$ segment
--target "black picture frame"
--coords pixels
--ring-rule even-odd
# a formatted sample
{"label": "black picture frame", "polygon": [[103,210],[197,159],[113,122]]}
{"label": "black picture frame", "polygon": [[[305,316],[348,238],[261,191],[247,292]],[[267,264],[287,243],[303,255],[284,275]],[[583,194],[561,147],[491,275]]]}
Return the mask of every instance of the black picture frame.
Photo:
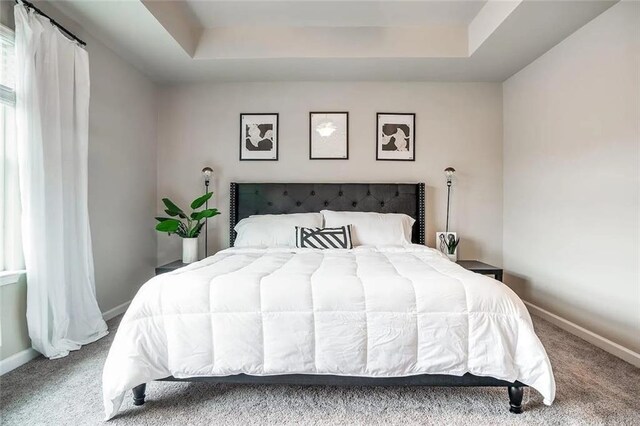
{"label": "black picture frame", "polygon": [[[279,157],[279,113],[240,113],[240,120],[239,126],[240,130],[239,137],[239,161],[278,161]],[[246,143],[246,135],[243,134],[245,130],[243,126],[243,120],[245,116],[271,116],[275,118],[275,134],[273,142],[275,146],[275,158],[246,158],[246,153],[243,157],[243,143]]]}
{"label": "black picture frame", "polygon": [[[382,112],[378,112],[376,116],[376,144],[375,148],[376,152],[376,161],[415,161],[416,155],[416,125],[415,121],[416,113],[404,113]],[[409,144],[413,149],[411,158],[380,158],[379,150],[380,144],[380,116],[384,115],[407,116],[411,116],[411,125],[412,133],[409,138],[410,140]]]}
{"label": "black picture frame", "polygon": [[[309,114],[309,160],[349,160],[349,111],[310,111]],[[312,129],[313,116],[314,114],[322,115],[337,114],[341,114],[345,115],[346,119],[346,127],[345,131],[346,143],[345,141],[346,156],[342,157],[313,157],[313,127]]]}

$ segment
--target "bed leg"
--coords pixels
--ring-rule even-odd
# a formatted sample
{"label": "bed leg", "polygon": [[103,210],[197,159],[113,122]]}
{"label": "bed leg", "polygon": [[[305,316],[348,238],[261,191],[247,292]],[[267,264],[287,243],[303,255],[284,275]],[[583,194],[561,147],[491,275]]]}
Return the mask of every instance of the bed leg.
{"label": "bed leg", "polygon": [[142,384],[137,386],[133,388],[133,403],[135,406],[139,406],[144,404],[145,402],[145,394],[146,384],[144,383]]}
{"label": "bed leg", "polygon": [[512,413],[519,414],[523,412],[522,403],[524,391],[524,387],[513,386],[509,386],[508,391],[510,402],[510,412]]}

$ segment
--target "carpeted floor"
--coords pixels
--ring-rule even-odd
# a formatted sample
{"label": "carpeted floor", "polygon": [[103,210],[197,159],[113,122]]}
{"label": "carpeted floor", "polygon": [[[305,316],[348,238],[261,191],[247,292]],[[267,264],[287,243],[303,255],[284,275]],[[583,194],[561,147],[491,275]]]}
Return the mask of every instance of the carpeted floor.
{"label": "carpeted floor", "polygon": [[[141,407],[134,407],[129,394],[118,416],[107,423],[111,425],[165,425],[330,424],[403,424],[484,425],[488,424],[627,425],[640,425],[640,370],[538,318],[534,318],[537,332],[550,355],[557,383],[557,399],[551,407],[544,406],[537,391],[525,391],[525,412],[519,415],[509,414],[506,388],[366,388],[224,385],[177,383],[151,383],[147,388],[147,403]],[[106,355],[120,318],[108,322],[112,334],[60,360],[37,359],[0,378],[0,422],[3,426],[16,425],[93,425],[102,423],[101,374]]]}

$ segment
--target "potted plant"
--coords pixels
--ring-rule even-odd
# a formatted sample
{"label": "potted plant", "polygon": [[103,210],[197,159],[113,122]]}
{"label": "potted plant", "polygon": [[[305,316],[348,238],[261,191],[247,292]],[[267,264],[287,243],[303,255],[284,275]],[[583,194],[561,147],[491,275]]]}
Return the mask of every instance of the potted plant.
{"label": "potted plant", "polygon": [[440,233],[439,236],[441,244],[446,250],[446,254],[451,261],[456,262],[457,260],[457,248],[461,239],[456,237],[455,233]]}
{"label": "potted plant", "polygon": [[451,261],[456,262],[457,260],[457,248],[461,238],[457,238],[453,235],[448,233],[447,237],[445,245],[446,245],[447,249],[447,255]]}
{"label": "potted plant", "polygon": [[190,205],[192,212],[188,215],[180,208],[168,198],[163,198],[162,200],[166,208],[165,213],[171,217],[156,217],[157,222],[156,230],[160,232],[165,232],[169,234],[175,233],[183,239],[183,252],[182,259],[183,263],[191,263],[198,260],[198,237],[207,219],[220,214],[218,210],[214,208],[206,208],[199,211],[195,211],[206,204],[208,200],[212,197],[213,193],[208,193],[195,199]]}

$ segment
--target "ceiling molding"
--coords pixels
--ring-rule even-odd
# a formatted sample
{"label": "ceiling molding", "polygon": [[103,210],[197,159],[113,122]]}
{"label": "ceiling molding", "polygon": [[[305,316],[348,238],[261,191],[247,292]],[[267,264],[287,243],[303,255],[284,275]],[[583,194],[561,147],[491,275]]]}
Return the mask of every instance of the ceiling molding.
{"label": "ceiling molding", "polygon": [[468,39],[466,26],[432,26],[430,27],[341,27],[337,28],[317,27],[282,27],[266,29],[262,27],[233,27],[211,28],[204,30],[197,49],[195,59],[248,59],[271,58],[435,58],[468,57]]}
{"label": "ceiling molding", "polygon": [[[350,0],[328,1],[255,0],[249,1],[169,1],[147,0],[112,1],[108,0],[67,0],[62,2],[50,2],[125,59],[158,82],[215,81],[357,80],[434,81],[503,81],[527,65],[582,26],[615,4],[619,0],[565,0],[543,1],[534,0],[428,1],[358,1]],[[315,10],[318,16],[307,16]]]}
{"label": "ceiling molding", "polygon": [[469,24],[468,29],[468,52],[469,56],[473,54],[507,18],[524,0],[503,1],[505,0],[489,0],[483,7]]}
{"label": "ceiling molding", "polygon": [[186,52],[189,56],[193,57],[199,44],[203,29],[199,22],[185,1],[165,1],[141,0],[141,2],[147,9]]}

